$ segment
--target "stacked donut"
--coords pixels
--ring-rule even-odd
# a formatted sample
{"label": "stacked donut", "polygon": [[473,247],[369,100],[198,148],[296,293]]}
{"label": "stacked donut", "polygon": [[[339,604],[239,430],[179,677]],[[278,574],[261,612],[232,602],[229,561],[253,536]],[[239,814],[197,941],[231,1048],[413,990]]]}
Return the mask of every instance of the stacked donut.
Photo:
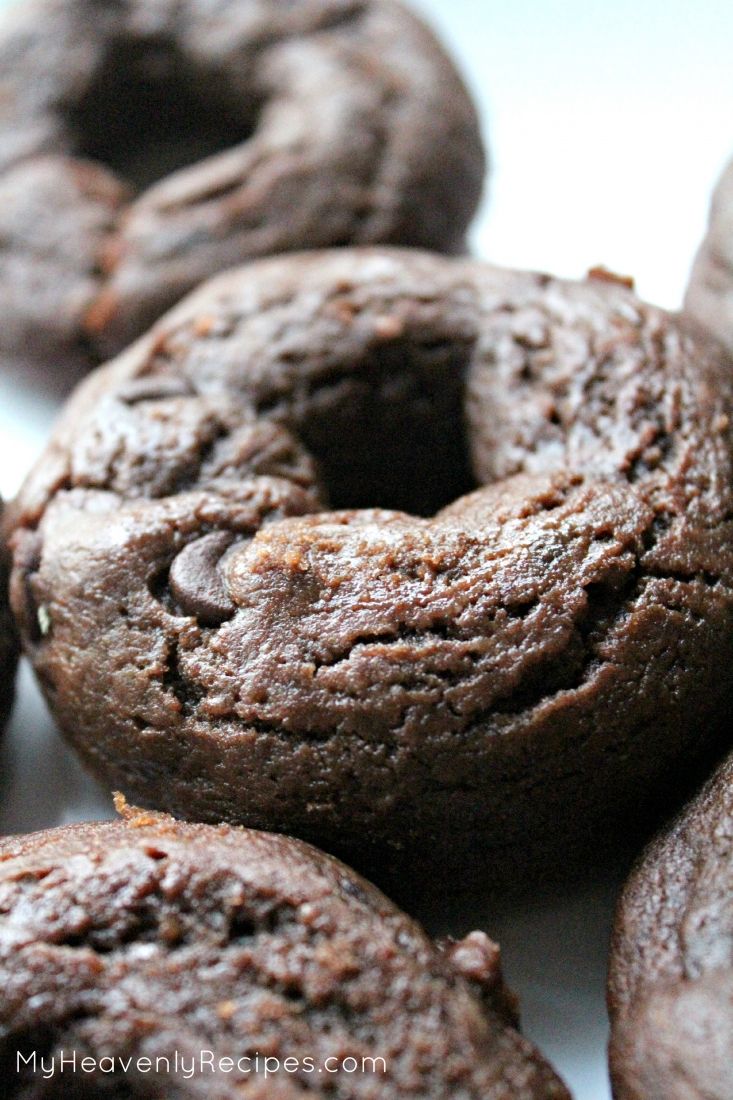
{"label": "stacked donut", "polygon": [[[40,1095],[26,1052],[76,1050],[97,1067],[85,1085],[103,1090],[103,1058],[132,1058],[125,1096],[294,1097],[548,1100],[569,1095],[539,1053],[517,1035],[515,1005],[501,979],[497,947],[482,933],[438,945],[334,854],[389,885],[553,869],[636,833],[676,794],[690,770],[726,741],[733,695],[733,375],[725,350],[695,317],[665,314],[601,271],[579,283],[495,268],[460,255],[485,168],[474,109],[451,63],[423,25],[393,0],[26,0],[0,36],[0,353],[27,363],[88,368],[114,353],[78,387],[7,517],[13,620],[57,724],[92,772],[146,810],[118,801],[121,818],[0,841],[0,1076],[18,1097]],[[709,836],[728,835],[727,772],[637,870],[621,904],[612,976],[613,1066],[619,1098],[688,1097],[661,1051],[678,1041],[674,1013],[692,1007],[712,1035],[728,999],[727,841],[708,851]],[[212,1080],[173,1080],[169,1058],[213,1048],[219,1066]],[[11,689],[17,631],[0,606],[0,712]],[[729,1051],[724,1041],[698,1095],[730,1098]],[[273,1082],[251,1069],[259,1053],[279,1063]],[[700,934],[681,947],[683,918]],[[138,1065],[165,1056],[151,1078]],[[693,1013],[691,1073],[700,1031]]]}

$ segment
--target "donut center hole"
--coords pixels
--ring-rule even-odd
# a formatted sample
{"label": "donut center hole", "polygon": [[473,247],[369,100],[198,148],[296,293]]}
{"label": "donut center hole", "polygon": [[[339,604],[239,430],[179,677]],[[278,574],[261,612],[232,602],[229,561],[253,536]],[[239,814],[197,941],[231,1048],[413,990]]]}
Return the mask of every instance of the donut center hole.
{"label": "donut center hole", "polygon": [[169,174],[248,140],[256,130],[260,104],[252,99],[237,103],[220,75],[199,70],[170,41],[138,41],[125,39],[113,42],[80,101],[69,109],[68,118],[75,155],[103,163],[138,193]]}
{"label": "donut center hole", "polygon": [[428,517],[477,486],[471,468],[464,410],[464,383],[469,351],[449,341],[435,340],[415,347],[397,344],[384,347],[357,371],[346,374],[335,371],[330,378],[319,377],[317,389],[307,397],[308,414],[295,428],[307,449],[318,459],[332,509],[385,508]]}

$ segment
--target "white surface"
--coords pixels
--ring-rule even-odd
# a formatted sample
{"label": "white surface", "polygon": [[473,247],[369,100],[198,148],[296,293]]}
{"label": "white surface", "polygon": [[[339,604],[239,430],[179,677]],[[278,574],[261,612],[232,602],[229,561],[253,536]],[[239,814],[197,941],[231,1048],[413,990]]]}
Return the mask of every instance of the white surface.
{"label": "white surface", "polygon": [[635,277],[642,297],[673,309],[680,304],[692,256],[704,229],[711,187],[733,149],[733,5],[727,0],[510,0],[413,0],[415,7],[427,15],[459,57],[483,112],[494,164],[487,203],[475,236],[478,252],[501,264],[547,270],[575,278],[598,263]]}
{"label": "white surface", "polygon": [[[575,277],[599,262],[635,277],[641,295],[673,309],[679,304],[694,251],[704,228],[710,190],[733,145],[733,68],[730,63],[733,7],[728,0],[703,0],[695,5],[679,0],[571,0],[547,3],[474,0],[414,0],[444,33],[462,63],[485,116],[493,164],[488,200],[474,235],[477,252],[499,263],[545,269]],[[507,976],[522,998],[524,1028],[562,1072],[578,1100],[606,1100],[610,1095],[605,1064],[606,1021],[604,1003],[605,960],[616,881],[609,876],[564,898],[542,898],[520,909],[494,903],[485,918],[486,929],[503,943]],[[109,813],[108,798],[89,781],[55,734],[26,667],[12,724],[0,748],[0,831],[16,832]],[[0,376],[0,492],[11,495],[43,441],[58,405],[58,380],[24,377],[9,369]]]}

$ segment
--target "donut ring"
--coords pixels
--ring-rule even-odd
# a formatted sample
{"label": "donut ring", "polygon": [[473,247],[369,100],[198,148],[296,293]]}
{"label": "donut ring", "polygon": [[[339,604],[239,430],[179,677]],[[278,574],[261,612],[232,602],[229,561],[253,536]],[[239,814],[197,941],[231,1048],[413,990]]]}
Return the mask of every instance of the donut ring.
{"label": "donut ring", "polygon": [[708,230],[694,263],[685,299],[685,311],[721,340],[729,352],[733,355],[733,159],[726,168],[716,188],[711,205]]}
{"label": "donut ring", "polygon": [[615,1098],[625,1100],[727,1100],[733,1093],[733,873],[733,760],[731,756],[668,831],[651,845],[626,884],[617,912],[609,978],[609,1005],[612,1019],[611,1062]]}
{"label": "donut ring", "polygon": [[116,4],[87,0],[27,0],[7,14],[0,37],[0,349],[9,354],[88,366],[120,350],[200,281],[247,258],[304,248],[379,242],[459,252],[480,195],[485,165],[475,110],[452,64],[427,28],[394,0],[192,0],[123,0]]}
{"label": "donut ring", "polygon": [[18,651],[18,642],[9,607],[8,594],[9,564],[9,556],[2,533],[3,503],[0,498],[0,730],[2,730],[10,711],[14,695],[14,685]]}
{"label": "donut ring", "polygon": [[[48,1045],[45,1064],[61,1050],[78,1057],[75,1074],[68,1063],[63,1085],[82,1080],[86,1089],[107,1084],[102,1058],[131,1059],[132,1068],[115,1076],[124,1080],[125,1096],[211,1097],[220,1100],[296,1100],[306,1093],[314,1098],[405,1100],[569,1100],[569,1094],[539,1053],[514,1030],[514,1014],[501,979],[498,948],[479,931],[442,949],[379,892],[345,866],[297,840],[240,829],[186,824],[128,808],[126,821],[89,823],[0,840],[0,1064],[6,1097],[23,1096],[40,1074],[16,1055],[28,1056],[40,1031]],[[212,1051],[218,1072],[199,1068],[201,1051]],[[176,1051],[195,1072],[187,1078],[174,1068]],[[137,1071],[140,1057],[152,1057],[147,1073]],[[82,1073],[81,1057],[92,1060]]]}
{"label": "donut ring", "polygon": [[61,728],[96,774],[137,801],[201,821],[222,819],[299,834],[383,875],[390,858],[471,860],[490,852],[495,869],[536,845],[599,840],[622,814],[625,834],[681,767],[711,742],[730,715],[733,648],[733,485],[730,375],[716,347],[621,287],[593,280],[582,285],[423,254],[380,249],[338,251],[262,261],[214,280],[186,300],[125,354],[82,384],[18,499],[11,598],[31,658]]}

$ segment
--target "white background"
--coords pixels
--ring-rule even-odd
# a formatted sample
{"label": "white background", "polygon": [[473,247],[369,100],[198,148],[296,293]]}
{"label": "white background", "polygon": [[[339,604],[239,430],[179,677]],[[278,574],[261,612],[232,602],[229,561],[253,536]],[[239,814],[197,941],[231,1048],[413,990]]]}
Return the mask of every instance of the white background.
{"label": "white background", "polygon": [[[441,31],[459,58],[481,108],[493,161],[486,202],[473,234],[476,251],[496,262],[577,276],[598,263],[635,277],[641,296],[675,309],[680,303],[693,254],[704,229],[710,191],[733,146],[733,4],[728,0],[567,0],[563,3],[473,0],[413,0]],[[606,1023],[603,995],[607,941],[619,874],[608,873],[566,896],[540,897],[519,907],[494,900],[456,923],[456,934],[478,921],[503,944],[508,979],[522,996],[524,1031],[539,1043],[565,1077],[578,1100],[609,1100],[605,1061]],[[13,721],[0,749],[0,831],[13,832],[109,813],[108,799],[83,774],[55,734],[25,668]],[[24,376],[6,364],[0,373],[0,492],[12,495],[47,433],[63,388],[62,379]]]}

